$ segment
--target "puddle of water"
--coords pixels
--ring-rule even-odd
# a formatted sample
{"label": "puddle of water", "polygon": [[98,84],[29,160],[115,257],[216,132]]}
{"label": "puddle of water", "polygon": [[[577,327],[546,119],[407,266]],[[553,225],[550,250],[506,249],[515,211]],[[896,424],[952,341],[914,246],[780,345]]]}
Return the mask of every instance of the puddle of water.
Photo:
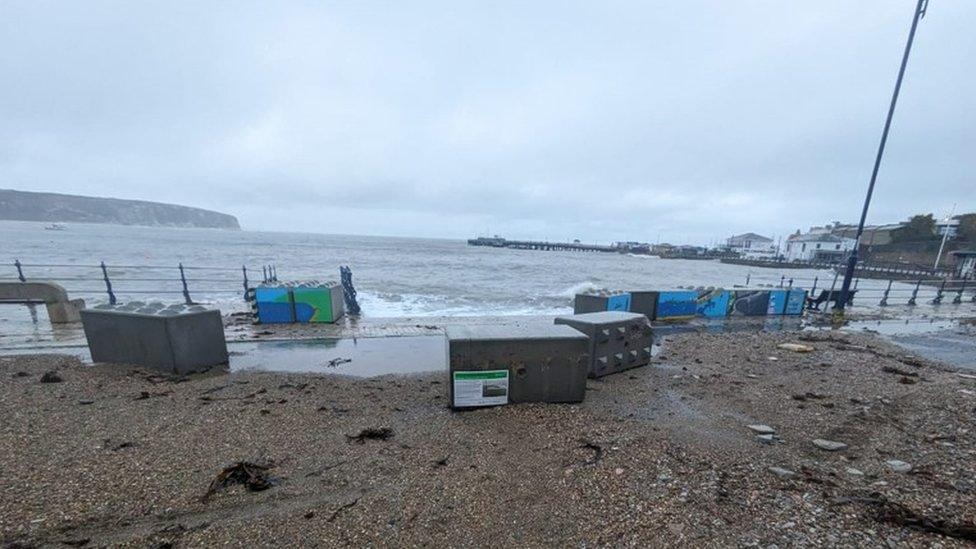
{"label": "puddle of water", "polygon": [[703,318],[697,318],[686,323],[653,323],[654,337],[684,333],[724,333],[770,331],[790,331],[803,329],[806,321],[801,317],[793,317],[773,316],[771,317]]}
{"label": "puddle of water", "polygon": [[882,335],[916,335],[942,331],[955,328],[960,325],[956,319],[915,319],[891,319],[856,321],[848,323],[843,329],[849,331],[858,331],[867,330],[876,332]]}
{"label": "puddle of water", "polygon": [[231,371],[262,371],[324,373],[363,377],[371,377],[389,374],[408,374],[437,371],[447,371],[446,337],[439,335],[403,337],[242,342],[228,343]]}

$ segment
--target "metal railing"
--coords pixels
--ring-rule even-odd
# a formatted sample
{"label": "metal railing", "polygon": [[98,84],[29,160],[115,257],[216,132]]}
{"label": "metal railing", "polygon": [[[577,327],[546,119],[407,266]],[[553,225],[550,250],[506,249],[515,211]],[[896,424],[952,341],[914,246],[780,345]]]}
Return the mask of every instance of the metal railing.
{"label": "metal railing", "polygon": [[[921,265],[886,262],[874,262],[860,261],[856,267],[856,274],[864,278],[885,279],[910,279],[914,280],[920,278],[951,278],[955,275],[952,269],[943,268],[935,269]],[[843,261],[815,261],[797,260],[793,261],[781,260],[753,259],[736,258],[736,259],[721,260],[725,263],[764,268],[832,270],[844,267]]]}
{"label": "metal railing", "polygon": [[[8,277],[0,270],[0,282],[22,282],[35,281],[54,282],[64,287],[69,294],[83,296],[106,295],[110,304],[116,304],[119,296],[151,296],[180,295],[186,304],[194,304],[191,293],[209,295],[241,295],[246,301],[251,293],[253,279],[249,276],[253,271],[245,265],[238,267],[188,266],[181,262],[176,265],[123,265],[107,264],[103,261],[91,264],[22,263],[19,259],[15,259]],[[261,282],[277,281],[277,270],[275,265],[262,265],[261,270]]]}
{"label": "metal railing", "polygon": [[[908,306],[915,306],[921,303],[927,303],[932,305],[972,303],[976,303],[976,280],[966,278],[956,279],[942,278],[892,279],[882,280],[870,278],[871,286],[862,285],[862,278],[858,277],[854,280],[852,287],[859,302],[866,300],[877,303],[878,307],[901,304]],[[746,275],[746,286],[755,285],[764,285],[785,288],[797,287],[808,289],[810,298],[816,298],[820,291],[829,291],[831,295],[839,289],[840,273],[835,271],[831,277],[799,277],[784,275],[757,274],[751,272]],[[854,303],[852,297],[849,305]]]}

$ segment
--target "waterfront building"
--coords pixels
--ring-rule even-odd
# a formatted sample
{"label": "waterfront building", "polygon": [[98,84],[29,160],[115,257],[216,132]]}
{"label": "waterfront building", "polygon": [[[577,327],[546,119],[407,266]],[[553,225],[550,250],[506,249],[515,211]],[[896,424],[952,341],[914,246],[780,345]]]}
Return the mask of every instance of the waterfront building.
{"label": "waterfront building", "polygon": [[754,233],[750,232],[730,237],[727,241],[726,246],[728,250],[739,254],[739,256],[748,259],[773,259],[777,254],[777,250],[775,245],[773,239]]}
{"label": "waterfront building", "polygon": [[788,237],[784,256],[789,261],[819,261],[842,262],[854,247],[855,240],[820,231],[812,231],[806,234],[795,234]]}

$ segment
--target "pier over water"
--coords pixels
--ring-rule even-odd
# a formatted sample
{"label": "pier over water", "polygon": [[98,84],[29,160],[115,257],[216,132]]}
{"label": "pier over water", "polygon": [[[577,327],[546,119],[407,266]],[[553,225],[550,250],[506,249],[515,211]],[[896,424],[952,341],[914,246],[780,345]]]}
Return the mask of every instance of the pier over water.
{"label": "pier over water", "polygon": [[468,239],[467,245],[503,248],[555,251],[609,252],[617,252],[621,251],[620,247],[605,245],[589,244],[585,244],[577,242],[567,243],[540,241],[532,241],[510,240],[499,237],[480,237],[473,239]]}

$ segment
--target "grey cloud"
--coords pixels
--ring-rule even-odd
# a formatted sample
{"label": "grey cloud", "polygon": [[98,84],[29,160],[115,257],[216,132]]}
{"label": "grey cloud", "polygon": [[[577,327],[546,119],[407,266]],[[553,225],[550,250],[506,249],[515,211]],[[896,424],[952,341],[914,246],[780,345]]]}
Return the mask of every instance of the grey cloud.
{"label": "grey cloud", "polygon": [[[854,221],[860,206],[914,3],[910,0],[798,2],[670,2],[404,3],[42,2],[22,0],[0,6],[0,91],[0,186],[170,201],[228,211],[255,229],[462,237],[487,230],[513,236],[708,242],[744,230],[776,235],[834,219]],[[976,6],[961,0],[939,0],[921,25],[870,220],[890,222],[919,211],[976,210],[973,154],[976,84],[970,65],[976,51]]]}

